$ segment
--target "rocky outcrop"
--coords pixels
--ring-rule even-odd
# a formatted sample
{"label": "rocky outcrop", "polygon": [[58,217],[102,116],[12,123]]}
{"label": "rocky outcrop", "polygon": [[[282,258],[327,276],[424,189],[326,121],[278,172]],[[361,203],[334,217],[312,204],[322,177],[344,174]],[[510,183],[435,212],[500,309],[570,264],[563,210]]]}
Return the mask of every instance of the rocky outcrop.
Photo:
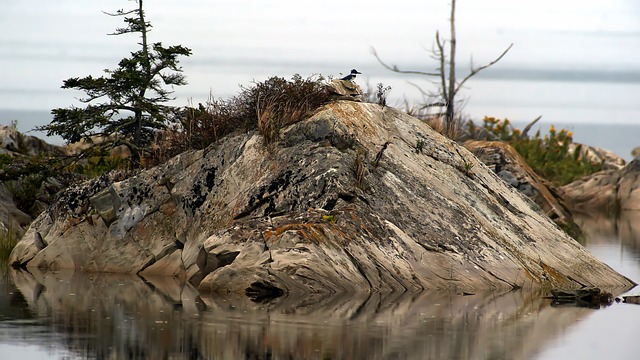
{"label": "rocky outcrop", "polygon": [[331,97],[336,100],[348,100],[361,102],[363,99],[363,93],[359,85],[351,81],[347,80],[343,80],[335,79],[328,84],[328,88],[331,94]]}
{"label": "rocky outcrop", "polygon": [[[18,208],[13,198],[16,193],[25,191],[22,183],[13,181],[0,181],[0,236],[8,236],[12,238],[18,238],[23,235],[28,225],[37,215],[43,211],[51,197],[51,195],[62,188],[62,184],[54,179],[48,179],[39,189],[35,189],[37,193],[32,196],[36,199],[32,207]],[[16,121],[9,125],[0,125],[0,155],[11,160],[1,166],[0,175],[4,175],[8,168],[32,156],[43,156],[62,153],[61,148],[57,146],[49,144],[44,141],[33,136],[26,135],[18,131]]]}
{"label": "rocky outcrop", "polygon": [[19,267],[47,269],[75,268],[90,271],[138,273],[142,276],[167,275],[189,280],[203,293],[242,293],[257,301],[284,294],[309,297],[348,292],[398,292],[448,288],[467,290],[483,288],[614,286],[629,287],[633,283],[596,259],[558,227],[532,201],[508,185],[467,150],[439,134],[420,121],[388,107],[342,100],[324,106],[311,118],[284,128],[279,145],[265,148],[261,136],[253,132],[228,137],[202,151],[190,151],[123,181],[105,176],[66,191],[55,205],[36,219],[11,255],[10,263]]}
{"label": "rocky outcrop", "polygon": [[586,160],[590,161],[591,163],[602,164],[602,170],[618,170],[623,168],[626,164],[625,160],[621,157],[610,151],[602,148],[576,143],[571,143],[569,146],[569,150],[572,154],[579,150],[579,157]]}
{"label": "rocky outcrop", "polygon": [[11,156],[28,155],[41,155],[47,153],[59,153],[63,150],[58,146],[49,144],[39,138],[21,133],[17,129],[17,123],[15,121],[10,125],[0,125],[0,154],[6,154]]}
{"label": "rocky outcrop", "polygon": [[572,212],[585,214],[594,213],[608,213],[614,215],[617,211],[617,184],[620,179],[619,172],[615,170],[604,170],[599,172],[586,176],[559,188],[560,194],[566,202]]}
{"label": "rocky outcrop", "polygon": [[530,198],[553,220],[575,238],[580,232],[578,226],[574,223],[572,215],[559,197],[554,186],[537,175],[521,156],[508,143],[496,141],[468,141],[463,145],[508,184]]}
{"label": "rocky outcrop", "polygon": [[577,180],[560,188],[559,193],[565,200],[572,212],[595,215],[596,214],[614,215],[622,210],[640,210],[640,158],[635,158],[623,168],[619,170],[604,170]]}
{"label": "rocky outcrop", "polygon": [[626,165],[620,172],[620,178],[618,182],[617,199],[618,206],[620,210],[640,210],[640,158],[636,158]]}

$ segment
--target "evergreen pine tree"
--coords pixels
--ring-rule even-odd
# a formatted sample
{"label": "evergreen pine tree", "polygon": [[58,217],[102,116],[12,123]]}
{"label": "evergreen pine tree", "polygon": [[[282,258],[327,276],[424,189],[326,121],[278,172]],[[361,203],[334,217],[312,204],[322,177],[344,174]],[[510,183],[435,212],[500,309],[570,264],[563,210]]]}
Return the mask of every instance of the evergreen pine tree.
{"label": "evergreen pine tree", "polygon": [[[152,141],[155,130],[164,128],[172,107],[163,104],[172,99],[172,91],[165,88],[186,84],[186,80],[178,63],[178,56],[191,56],[191,49],[179,45],[166,47],[160,42],[149,44],[148,35],[152,26],[145,18],[142,0],[136,0],[138,8],[128,11],[120,10],[106,15],[123,17],[126,25],[109,35],[120,35],[139,32],[141,39],[140,48],[128,57],[121,60],[115,70],[104,70],[105,75],[95,78],[90,75],[82,78],[75,77],[64,80],[62,88],[81,90],[87,95],[79,100],[87,106],[83,108],[73,106],[66,108],[58,108],[51,110],[54,117],[51,123],[38,128],[50,135],[58,135],[70,143],[84,140],[91,145],[92,150],[102,150],[124,145],[131,151],[131,163],[134,168],[140,166],[141,157]],[[97,137],[100,141],[94,141]]]}

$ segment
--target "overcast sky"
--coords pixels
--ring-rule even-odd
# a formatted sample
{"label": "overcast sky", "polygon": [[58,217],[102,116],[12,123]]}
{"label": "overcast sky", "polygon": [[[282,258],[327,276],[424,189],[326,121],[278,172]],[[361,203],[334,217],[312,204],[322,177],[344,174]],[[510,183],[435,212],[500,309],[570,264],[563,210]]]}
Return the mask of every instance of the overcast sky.
{"label": "overcast sky", "polygon": [[[369,49],[373,46],[385,60],[404,68],[431,71],[435,65],[429,55],[436,29],[448,35],[449,0],[343,1],[329,0],[314,2],[287,0],[252,1],[248,0],[218,1],[202,0],[160,1],[146,0],[145,5],[148,18],[154,27],[150,41],[162,41],[165,45],[180,44],[191,48],[194,55],[181,61],[190,85],[177,89],[178,101],[202,101],[210,91],[217,97],[235,93],[237,86],[272,75],[313,74],[338,75],[356,67],[375,83],[377,78],[392,76],[376,62]],[[547,69],[573,70],[577,69],[637,72],[640,47],[640,0],[547,0],[525,1],[503,0],[458,0],[457,5],[457,29],[459,44],[459,64],[466,64],[472,53],[474,64],[489,62],[512,42],[515,48],[494,68],[498,70]],[[69,91],[60,89],[63,79],[74,76],[101,75],[101,69],[116,67],[118,61],[136,48],[135,36],[105,36],[123,23],[120,18],[111,18],[101,12],[134,7],[134,2],[122,0],[55,0],[2,0],[0,43],[0,108],[48,109],[67,106],[74,101]]]}

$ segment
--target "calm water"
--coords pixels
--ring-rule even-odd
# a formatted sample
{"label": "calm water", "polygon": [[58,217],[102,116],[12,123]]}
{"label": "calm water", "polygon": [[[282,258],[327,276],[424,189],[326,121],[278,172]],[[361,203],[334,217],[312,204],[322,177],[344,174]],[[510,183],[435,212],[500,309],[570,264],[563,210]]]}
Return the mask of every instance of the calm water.
{"label": "calm water", "polygon": [[[244,298],[201,298],[193,288],[172,279],[142,279],[138,277],[67,272],[43,274],[9,271],[0,279],[0,353],[3,359],[243,359],[593,359],[611,358],[630,359],[640,357],[636,339],[640,328],[640,306],[619,303],[598,310],[572,307],[552,307],[539,291],[489,292],[466,296],[448,292],[426,292],[415,295],[375,295],[365,298],[329,298],[314,304],[305,303],[304,299],[281,299],[270,304],[253,303]],[[640,213],[630,213],[617,220],[580,220],[590,233],[585,245],[597,256],[632,279],[640,281]],[[627,294],[640,294],[636,288]]]}

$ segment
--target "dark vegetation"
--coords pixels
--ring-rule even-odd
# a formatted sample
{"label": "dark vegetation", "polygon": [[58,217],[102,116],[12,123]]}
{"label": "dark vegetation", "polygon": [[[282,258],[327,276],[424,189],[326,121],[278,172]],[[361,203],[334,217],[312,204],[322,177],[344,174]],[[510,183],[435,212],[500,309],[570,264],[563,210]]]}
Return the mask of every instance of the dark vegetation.
{"label": "dark vegetation", "polygon": [[391,86],[386,86],[382,83],[378,83],[375,89],[370,88],[369,84],[367,84],[367,91],[363,95],[364,101],[368,103],[374,103],[379,105],[383,107],[387,106],[387,100],[388,94],[391,90]]}
{"label": "dark vegetation", "polygon": [[7,260],[9,257],[11,252],[19,240],[15,234],[10,230],[6,233],[0,234],[0,271],[1,271],[7,268]]}
{"label": "dark vegetation", "polygon": [[13,199],[17,208],[27,213],[34,204],[36,199],[35,195],[43,184],[45,180],[55,174],[48,160],[41,156],[35,156],[27,158],[14,158],[6,154],[0,154],[0,180],[13,195]]}

